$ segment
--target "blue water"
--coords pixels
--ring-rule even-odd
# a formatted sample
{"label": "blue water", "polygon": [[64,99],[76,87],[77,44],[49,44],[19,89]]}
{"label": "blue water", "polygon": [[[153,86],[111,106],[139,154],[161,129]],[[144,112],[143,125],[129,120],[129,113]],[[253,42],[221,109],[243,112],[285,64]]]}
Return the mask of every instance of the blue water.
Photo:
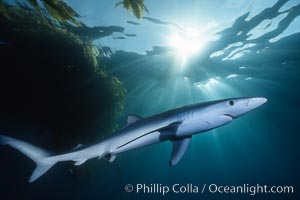
{"label": "blue water", "polygon": [[[90,26],[101,25],[117,25],[125,28],[125,33],[117,33],[94,42],[111,49],[110,55],[104,55],[100,60],[104,63],[109,74],[116,76],[124,85],[127,91],[124,111],[117,121],[120,126],[124,125],[126,114],[137,114],[145,117],[181,106],[204,101],[234,97],[262,96],[269,99],[266,104],[229,124],[214,130],[194,136],[185,156],[177,166],[171,167],[168,164],[171,152],[171,142],[166,142],[120,154],[114,163],[94,159],[79,167],[72,173],[66,164],[58,164],[40,179],[32,184],[26,183],[34,166],[30,160],[14,150],[2,147],[0,153],[1,163],[0,167],[1,193],[19,199],[239,199],[296,199],[299,194],[299,138],[300,86],[299,82],[300,72],[300,1],[223,1],[177,1],[157,3],[149,0],[144,2],[150,11],[149,19],[137,20],[124,10],[113,8],[114,2],[89,0],[85,2],[77,1],[66,1],[83,16],[83,21]],[[290,185],[294,187],[294,194],[263,194],[252,196],[248,194],[212,194],[208,192],[197,194],[140,194],[125,192],[124,187],[128,184],[144,184],[159,184],[171,186],[177,183],[184,185],[189,183],[200,187],[204,184],[233,185]],[[178,36],[177,40],[169,40],[174,34]],[[116,37],[125,37],[125,39],[112,39]],[[132,37],[123,34],[137,34]],[[161,20],[153,22],[152,18]]]}

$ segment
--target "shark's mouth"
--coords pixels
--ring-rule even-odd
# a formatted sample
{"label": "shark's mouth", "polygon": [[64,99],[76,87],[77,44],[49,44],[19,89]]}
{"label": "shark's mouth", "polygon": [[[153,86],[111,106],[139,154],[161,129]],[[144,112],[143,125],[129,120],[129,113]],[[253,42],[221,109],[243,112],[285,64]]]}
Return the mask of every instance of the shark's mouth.
{"label": "shark's mouth", "polygon": [[236,118],[232,115],[228,114],[224,114],[224,116],[227,116],[233,119],[234,119]]}

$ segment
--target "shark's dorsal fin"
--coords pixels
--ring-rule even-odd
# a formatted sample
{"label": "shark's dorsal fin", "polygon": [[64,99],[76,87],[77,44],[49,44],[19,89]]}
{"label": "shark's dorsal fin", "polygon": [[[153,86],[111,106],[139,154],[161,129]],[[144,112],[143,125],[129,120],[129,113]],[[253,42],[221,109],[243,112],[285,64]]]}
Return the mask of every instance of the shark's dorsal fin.
{"label": "shark's dorsal fin", "polygon": [[172,153],[170,161],[170,166],[174,166],[175,165],[181,160],[185,153],[189,145],[191,137],[187,137],[179,140],[173,140],[172,143],[173,147],[172,149]]}
{"label": "shark's dorsal fin", "polygon": [[142,117],[135,115],[131,114],[127,116],[127,125],[129,125],[138,121],[141,119],[142,119]]}
{"label": "shark's dorsal fin", "polygon": [[135,115],[131,114],[127,116],[127,123],[123,128],[123,129],[136,122],[142,119],[143,119],[143,118],[137,115]]}

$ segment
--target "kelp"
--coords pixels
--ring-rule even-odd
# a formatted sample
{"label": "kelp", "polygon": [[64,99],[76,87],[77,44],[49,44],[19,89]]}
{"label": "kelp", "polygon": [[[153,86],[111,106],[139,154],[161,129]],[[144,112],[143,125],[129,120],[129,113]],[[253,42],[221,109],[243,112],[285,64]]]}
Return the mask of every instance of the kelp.
{"label": "kelp", "polygon": [[61,0],[40,0],[39,2],[43,5],[39,5],[38,1],[39,0],[27,0],[30,5],[40,14],[43,15],[43,11],[45,10],[47,14],[57,21],[63,25],[67,25],[70,21],[71,22],[79,26],[84,25],[76,19],[80,17],[80,15],[76,12],[67,4]]}
{"label": "kelp", "polygon": [[121,5],[129,12],[133,13],[136,18],[141,19],[143,15],[143,11],[146,11],[148,14],[149,12],[147,8],[144,3],[144,0],[125,0],[120,2],[119,2],[115,4],[115,7],[117,7]]}
{"label": "kelp", "polygon": [[109,36],[116,32],[122,33],[123,32],[125,28],[120,26],[101,26],[89,27],[84,25],[82,26],[73,26],[69,25],[65,27],[71,32],[78,35],[82,40],[91,41],[104,37]]}
{"label": "kelp", "polygon": [[[30,9],[26,5],[25,1],[31,6],[33,10],[37,12],[40,16],[48,17],[51,19],[49,21],[54,23],[58,22],[62,26],[70,25],[70,23],[79,26],[85,25],[77,19],[81,16],[77,12],[66,3],[61,0],[24,0],[23,3],[17,3],[19,7],[26,9]],[[115,4],[115,8],[121,5],[129,12],[133,13],[136,18],[141,19],[143,15],[143,11],[150,13],[144,3],[144,0],[125,0]],[[8,17],[7,12],[7,8],[4,4],[2,0],[0,2],[0,12],[6,17]]]}
{"label": "kelp", "polygon": [[4,17],[8,18],[9,16],[6,8],[7,8],[5,4],[1,1],[0,2],[0,12]]}
{"label": "kelp", "polygon": [[53,140],[49,141],[50,149],[55,145],[56,150],[66,150],[79,143],[90,143],[100,139],[103,135],[112,133],[117,127],[115,120],[122,110],[126,91],[121,82],[116,78],[107,73],[99,60],[99,48],[93,45],[91,41],[82,39],[79,34],[66,27],[56,23],[57,19],[46,17],[35,10],[29,9],[22,6],[8,6],[0,1],[0,39],[8,43],[10,45],[0,45],[0,51],[2,63],[0,70],[0,87],[1,93],[0,104],[6,107],[0,107],[0,119],[6,119],[17,120],[21,119],[28,120],[45,131],[51,133]]}
{"label": "kelp", "polygon": [[[69,6],[64,1],[60,0],[25,0],[21,3],[17,1],[17,8],[22,8],[25,10],[30,11],[30,10],[34,11],[39,15],[44,17],[49,18],[49,22],[51,22],[55,24],[58,22],[60,25],[64,26],[73,23],[74,25],[81,26],[84,24],[77,19],[81,16]],[[10,7],[8,6],[1,0],[0,1],[0,11],[3,16],[8,17],[8,10],[6,10]],[[26,5],[26,4],[26,3],[30,5]]]}

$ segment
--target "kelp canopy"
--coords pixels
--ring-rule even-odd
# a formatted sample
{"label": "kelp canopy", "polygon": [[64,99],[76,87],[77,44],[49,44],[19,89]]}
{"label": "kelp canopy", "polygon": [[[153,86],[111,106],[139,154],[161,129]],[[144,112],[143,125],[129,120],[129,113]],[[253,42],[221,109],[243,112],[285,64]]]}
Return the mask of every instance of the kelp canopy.
{"label": "kelp canopy", "polygon": [[[89,40],[83,40],[75,33],[66,28],[66,24],[70,21],[81,26],[83,25],[74,18],[78,16],[65,2],[54,0],[42,0],[43,5],[51,15],[46,16],[35,0],[28,1],[35,9],[29,9],[26,5],[9,6],[0,1],[0,52],[1,56],[0,85],[1,96],[0,101],[0,123],[6,127],[10,124],[17,129],[19,121],[30,121],[40,134],[46,134],[50,139],[45,145],[51,146],[55,145],[56,149],[67,150],[79,143],[90,143],[100,139],[104,133],[111,133],[116,128],[115,119],[122,110],[125,91],[120,81],[115,77],[108,75],[98,61],[98,50]],[[11,131],[11,127],[1,131],[18,134],[18,130]]]}
{"label": "kelp canopy", "polygon": [[[50,18],[50,21],[54,22],[54,21],[58,22],[62,25],[68,25],[70,21],[76,25],[80,26],[85,25],[79,21],[78,22],[78,17],[80,17],[80,15],[75,11],[67,4],[64,1],[60,0],[25,0],[35,11],[47,18]],[[121,5],[129,12],[133,13],[133,14],[136,18],[141,19],[143,15],[143,11],[149,12],[147,8],[144,3],[144,0],[125,0],[119,2],[115,4],[115,8]],[[0,3],[0,9],[1,13],[7,16],[7,11],[5,6],[3,2],[3,0],[1,0]],[[23,5],[25,4],[18,3],[19,6],[27,9],[29,8]]]}
{"label": "kelp canopy", "polygon": [[[38,13],[40,15],[47,19],[49,19],[49,22],[58,22],[62,25],[65,25],[70,23],[71,22],[75,24],[76,25],[84,25],[79,21],[78,20],[79,14],[74,11],[71,7],[67,5],[64,1],[60,0],[26,0],[21,3],[17,2],[18,7],[28,10],[34,11]],[[1,13],[5,15],[6,17],[10,16],[8,14],[7,7],[3,1],[1,0],[0,3],[0,9]],[[30,5],[26,7],[26,3]]]}
{"label": "kelp canopy", "polygon": [[121,1],[115,4],[115,7],[117,7],[121,5],[129,12],[133,13],[136,18],[141,19],[143,15],[143,11],[146,11],[148,14],[149,12],[147,8],[144,3],[144,0],[123,0],[125,1]]}

